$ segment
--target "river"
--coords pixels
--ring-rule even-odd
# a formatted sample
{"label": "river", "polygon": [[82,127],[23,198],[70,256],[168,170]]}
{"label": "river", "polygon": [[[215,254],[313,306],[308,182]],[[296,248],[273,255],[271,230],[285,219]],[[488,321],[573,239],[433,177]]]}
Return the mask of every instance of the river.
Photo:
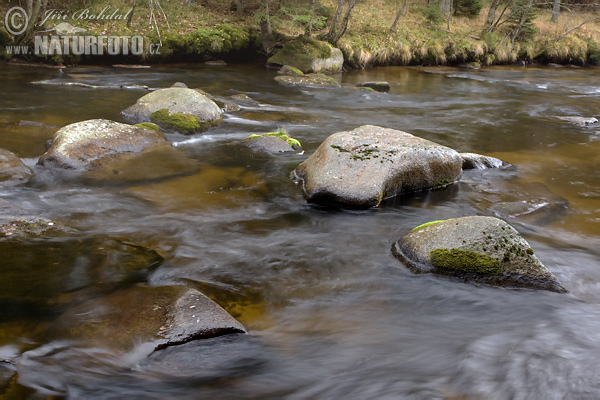
{"label": "river", "polygon": [[[600,69],[495,67],[474,71],[446,68],[383,67],[336,76],[346,87],[365,81],[385,80],[391,84],[391,93],[279,86],[273,79],[277,73],[260,65],[207,66],[194,64],[154,66],[150,69],[119,69],[107,67],[76,67],[60,70],[2,65],[0,69],[0,147],[13,151],[33,167],[57,127],[86,119],[105,118],[124,122],[119,113],[147,92],[31,84],[40,80],[80,82],[105,85],[132,84],[161,88],[178,81],[220,97],[244,93],[262,104],[226,114],[221,126],[191,137],[169,133],[168,139],[202,166],[197,174],[156,182],[84,184],[38,168],[35,179],[26,186],[2,191],[2,197],[33,212],[94,235],[124,238],[157,250],[166,261],[146,278],[151,285],[185,284],[204,292],[247,326],[251,335],[230,335],[167,348],[147,358],[83,346],[40,333],[65,309],[50,309],[47,314],[26,308],[0,314],[0,359],[22,354],[18,391],[25,397],[197,399],[201,398],[374,399],[600,399],[600,125],[578,126],[555,116],[598,116],[600,112]],[[453,148],[498,157],[517,168],[464,172],[463,181],[440,190],[410,194],[385,201],[379,208],[363,211],[327,210],[306,203],[299,188],[289,178],[290,172],[330,134],[366,124],[400,129]],[[492,205],[524,196],[539,196],[539,191],[563,200],[564,210],[536,219],[507,219],[521,232],[545,266],[564,284],[571,294],[490,288],[429,275],[414,275],[391,254],[391,244],[414,227],[427,221],[471,215],[493,215]],[[267,156],[241,150],[232,144],[250,134],[272,131],[281,126],[302,143],[306,154]]]}

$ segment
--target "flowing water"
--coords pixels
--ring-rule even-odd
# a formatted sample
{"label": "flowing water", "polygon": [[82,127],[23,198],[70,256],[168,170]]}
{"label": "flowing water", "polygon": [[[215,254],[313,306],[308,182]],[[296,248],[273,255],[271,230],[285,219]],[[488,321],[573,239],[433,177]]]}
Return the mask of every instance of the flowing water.
{"label": "flowing water", "polygon": [[[122,121],[119,113],[147,92],[31,84],[40,80],[167,87],[179,80],[221,98],[242,92],[261,103],[226,115],[221,126],[191,137],[169,133],[168,139],[197,163],[197,172],[167,179],[85,183],[36,167],[36,178],[26,186],[2,191],[2,197],[27,209],[90,234],[122,238],[156,249],[166,260],[145,278],[152,285],[184,284],[201,290],[246,325],[251,335],[232,335],[192,342],[143,357],[142,350],[123,353],[88,347],[45,333],[64,310],[64,305],[24,306],[10,296],[22,296],[18,290],[3,294],[0,327],[0,359],[21,355],[15,397],[44,398],[49,395],[76,398],[184,398],[515,399],[599,399],[600,393],[600,125],[579,126],[555,117],[600,115],[600,69],[493,68],[477,71],[391,67],[351,72],[335,77],[348,87],[363,81],[385,80],[391,84],[391,93],[362,92],[349,89],[287,88],[274,83],[275,72],[256,65],[205,66],[201,65],[169,65],[140,70],[88,67],[68,68],[62,71],[3,65],[0,71],[0,147],[13,151],[33,167],[45,149],[44,144],[61,125],[96,117]],[[380,208],[363,211],[326,210],[306,203],[288,174],[329,135],[368,123],[403,130],[456,149],[495,156],[517,166],[509,169],[465,171],[462,182],[436,191],[416,193],[385,201]],[[541,291],[496,289],[429,275],[413,275],[390,253],[391,244],[415,226],[428,221],[471,215],[493,215],[494,204],[530,198],[556,199],[561,206],[537,218],[508,218],[529,242],[539,258],[572,293],[567,295]],[[254,154],[233,144],[249,134],[272,131],[281,126],[303,143],[305,154],[270,156]],[[46,257],[41,243],[28,247],[33,259]],[[74,272],[61,275],[66,287],[82,277]],[[23,279],[38,278],[32,268]],[[21,259],[13,254],[1,254],[7,260]],[[16,271],[0,271],[0,279]]]}

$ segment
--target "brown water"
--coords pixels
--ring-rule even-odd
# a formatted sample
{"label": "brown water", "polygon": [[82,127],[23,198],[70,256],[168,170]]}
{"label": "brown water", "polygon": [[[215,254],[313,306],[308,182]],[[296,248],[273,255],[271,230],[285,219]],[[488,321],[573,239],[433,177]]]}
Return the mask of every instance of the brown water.
{"label": "brown water", "polygon": [[[345,86],[368,80],[385,80],[391,83],[391,94],[380,94],[341,89],[282,88],[272,80],[276,73],[255,65],[226,66],[180,65],[137,70],[85,67],[60,71],[2,65],[0,71],[0,147],[13,151],[33,166],[57,127],[94,117],[121,120],[119,113],[146,91],[34,85],[37,80],[77,81],[99,84],[144,84],[157,89],[179,81],[221,97],[244,92],[262,105],[226,115],[223,126],[192,137],[169,135],[169,140],[199,164],[198,172],[168,180],[85,184],[39,168],[29,186],[2,191],[2,197],[34,212],[95,235],[125,238],[158,250],[167,260],[145,278],[152,284],[186,284],[206,293],[246,325],[251,336],[230,335],[165,349],[145,359],[136,351],[124,355],[80,345],[44,333],[65,309],[58,301],[42,307],[5,294],[0,299],[0,359],[22,354],[19,363],[19,396],[37,398],[55,395],[76,398],[197,398],[504,399],[599,399],[600,393],[600,126],[579,127],[554,117],[600,115],[600,69],[491,68],[480,71],[387,67],[337,76]],[[456,149],[493,155],[517,166],[512,169],[465,172],[463,182],[444,189],[402,196],[368,211],[331,211],[308,205],[288,174],[331,133],[370,124],[404,130]],[[526,290],[504,290],[467,284],[440,277],[413,275],[390,254],[391,243],[413,227],[430,220],[473,215],[492,215],[491,205],[531,196],[560,196],[568,207],[535,220],[509,219],[532,245],[538,257],[572,293],[568,295]],[[231,145],[248,134],[270,131],[283,127],[303,143],[307,154],[275,157],[253,154]],[[84,296],[75,290],[81,276],[63,273],[64,288],[38,292],[35,296]],[[45,257],[40,244],[29,246],[33,260]]]}

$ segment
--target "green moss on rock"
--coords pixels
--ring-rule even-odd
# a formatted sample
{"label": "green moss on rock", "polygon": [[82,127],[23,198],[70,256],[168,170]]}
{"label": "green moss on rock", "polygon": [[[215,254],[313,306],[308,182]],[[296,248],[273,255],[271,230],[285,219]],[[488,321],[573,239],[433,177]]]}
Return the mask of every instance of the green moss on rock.
{"label": "green moss on rock", "polygon": [[431,221],[420,225],[412,229],[411,232],[429,226],[443,222],[454,220],[454,218],[452,218],[445,220],[441,220]]}
{"label": "green moss on rock", "polygon": [[133,125],[135,126],[144,129],[150,130],[156,132],[160,132],[160,128],[157,124],[150,122],[142,122],[144,123],[140,123]]}
{"label": "green moss on rock", "polygon": [[469,250],[449,249],[440,248],[430,251],[430,262],[435,268],[443,271],[463,273],[474,273],[488,275],[496,275],[502,273],[502,268],[499,262],[493,258],[484,254],[480,254]]}
{"label": "green moss on rock", "polygon": [[207,130],[212,127],[220,124],[222,120],[221,118],[213,121],[199,121],[197,117],[191,114],[179,113],[175,113],[171,114],[167,109],[162,109],[152,113],[149,118],[158,125],[166,129],[173,129],[185,134],[191,134]]}
{"label": "green moss on rock", "polygon": [[316,40],[309,37],[299,37],[284,44],[282,49],[278,50],[273,56],[268,59],[268,63],[283,65],[289,65],[297,68],[302,72],[309,72],[311,69],[311,61],[314,59],[326,59],[332,56],[332,47],[328,43]]}
{"label": "green moss on rock", "polygon": [[269,136],[276,137],[280,139],[285,141],[289,145],[293,147],[301,149],[301,144],[298,140],[291,137],[289,135],[284,129],[280,129],[276,131],[263,134],[253,134],[247,137],[245,140],[254,140],[262,137]]}

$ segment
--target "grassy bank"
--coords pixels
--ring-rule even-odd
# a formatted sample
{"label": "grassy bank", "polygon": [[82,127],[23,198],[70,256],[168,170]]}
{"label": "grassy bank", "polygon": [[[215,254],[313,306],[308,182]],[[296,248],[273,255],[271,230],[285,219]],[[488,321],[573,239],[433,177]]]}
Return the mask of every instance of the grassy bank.
{"label": "grassy bank", "polygon": [[[382,65],[450,65],[470,63],[483,66],[519,62],[536,62],[568,64],[598,64],[600,60],[600,20],[589,23],[558,40],[568,30],[593,17],[590,13],[562,12],[557,23],[550,22],[550,10],[537,8],[534,23],[536,32],[531,39],[513,42],[502,30],[480,36],[488,10],[485,3],[479,15],[473,18],[457,17],[435,23],[430,20],[422,2],[409,3],[395,33],[389,32],[400,2],[391,0],[371,0],[360,2],[354,10],[346,33],[338,43],[348,64],[354,67],[364,67]],[[105,57],[105,61],[157,62],[180,61],[197,61],[215,59],[247,59],[251,57],[267,57],[262,45],[258,19],[259,10],[257,1],[245,0],[246,12],[240,13],[229,10],[229,1],[206,1],[191,4],[162,0],[163,12],[155,7],[152,11],[147,1],[138,2],[129,26],[123,21],[69,20],[72,25],[86,29],[89,35],[141,35],[153,43],[161,43],[160,54],[126,59]],[[272,8],[271,23],[280,43],[287,38],[304,34],[307,21],[316,24],[313,36],[323,35],[327,30],[337,2],[331,0],[322,0],[316,10],[316,15],[311,16],[307,13],[308,1],[282,1],[281,6],[273,0],[276,6]],[[97,12],[103,8],[129,10],[132,5],[112,0],[102,0],[80,5],[70,4],[68,8],[72,11],[87,7]],[[98,62],[98,57],[47,57],[42,60],[29,56],[28,60],[59,63]],[[1,16],[13,4],[0,6]],[[50,28],[60,21],[48,21],[44,28]]]}

